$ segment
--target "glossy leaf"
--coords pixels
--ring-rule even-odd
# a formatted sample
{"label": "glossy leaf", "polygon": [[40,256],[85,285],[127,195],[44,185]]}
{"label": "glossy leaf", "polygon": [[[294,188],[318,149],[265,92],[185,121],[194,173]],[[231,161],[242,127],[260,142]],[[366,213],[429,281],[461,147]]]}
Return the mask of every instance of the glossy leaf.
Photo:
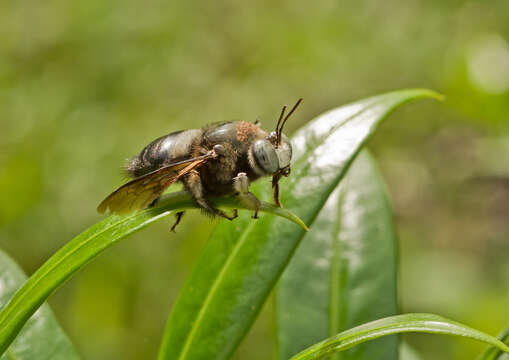
{"label": "glossy leaf", "polygon": [[437,315],[431,314],[407,314],[389,317],[371,322],[345,331],[312,346],[291,358],[291,360],[301,360],[322,359],[335,353],[349,349],[357,345],[380,337],[398,333],[415,332],[459,336],[469,338],[489,344],[505,352],[509,353],[509,347],[499,340],[494,337],[456,322],[449,320]]}
{"label": "glossy leaf", "polygon": [[[494,346],[491,346],[486,349],[478,359],[481,360],[504,360],[509,359],[509,355],[503,353],[501,350]],[[506,328],[498,337],[499,340],[507,344],[509,343],[509,328]]]}
{"label": "glossy leaf", "polygon": [[[320,340],[361,324],[384,317],[397,314],[397,243],[389,200],[384,183],[374,161],[367,151],[363,151],[355,161],[340,186],[334,191],[315,221],[312,229],[304,238],[278,284],[275,299],[276,335],[277,359],[285,360]],[[398,360],[398,337],[392,336],[356,347],[341,354],[341,360]]]}
{"label": "glossy leaf", "polygon": [[[113,215],[87,229],[68,243],[56,253],[31,276],[16,293],[0,313],[0,353],[3,353],[19,332],[25,323],[52,293],[75,273],[103,251],[129,235],[177,211],[196,207],[190,196],[184,192],[166,194],[154,207],[129,215]],[[264,202],[260,210],[286,218],[298,224],[305,232],[306,227],[300,219],[286,209],[282,209]],[[244,208],[233,198],[225,197],[213,200],[217,206],[228,208]]]}
{"label": "glossy leaf", "polygon": [[[72,344],[61,328],[48,305],[44,304],[28,321],[26,325],[19,335],[0,359],[3,360],[70,360],[79,359],[79,357],[74,349]],[[16,290],[23,284],[26,279],[25,275],[21,268],[9,257],[4,253],[0,251],[0,307],[3,307]]]}
{"label": "glossy leaf", "polygon": [[[266,299],[305,233],[301,228],[293,227],[269,216],[263,216],[254,223],[245,215],[231,223],[222,222],[216,228],[201,254],[170,315],[159,354],[159,359],[229,359],[240,342],[250,328]],[[325,113],[309,123],[296,134],[292,140],[294,151],[292,175],[281,183],[281,199],[284,206],[293,211],[308,224],[312,224],[322,207],[345,173],[348,167],[381,120],[398,106],[413,99],[428,97],[437,98],[437,94],[427,90],[416,89],[393,92],[363,100]],[[255,193],[270,197],[270,188],[256,184]]]}

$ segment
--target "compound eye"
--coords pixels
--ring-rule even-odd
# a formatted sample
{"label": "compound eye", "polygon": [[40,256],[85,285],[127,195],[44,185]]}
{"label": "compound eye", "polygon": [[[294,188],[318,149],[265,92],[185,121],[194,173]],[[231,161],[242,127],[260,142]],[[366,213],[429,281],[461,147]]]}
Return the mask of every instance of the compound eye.
{"label": "compound eye", "polygon": [[256,161],[259,166],[267,173],[274,174],[279,168],[279,160],[273,145],[269,141],[265,140],[257,140],[253,145],[253,154]]}
{"label": "compound eye", "polygon": [[288,138],[283,133],[281,145],[276,149],[275,150],[277,154],[280,169],[289,166],[290,164],[291,159],[292,155],[292,149],[291,144]]}

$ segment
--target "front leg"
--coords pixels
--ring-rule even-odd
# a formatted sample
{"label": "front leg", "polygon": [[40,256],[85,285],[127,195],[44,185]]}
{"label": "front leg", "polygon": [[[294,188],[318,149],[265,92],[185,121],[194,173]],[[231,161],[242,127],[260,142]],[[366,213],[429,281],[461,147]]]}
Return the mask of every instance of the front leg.
{"label": "front leg", "polygon": [[258,212],[261,206],[261,202],[254,194],[249,191],[249,180],[246,173],[241,172],[233,179],[234,181],[233,185],[238,197],[239,197],[240,201],[244,203],[248,208],[254,209],[254,213],[253,218],[258,218]]}
{"label": "front leg", "polygon": [[198,170],[191,170],[186,177],[182,179],[185,186],[191,194],[196,202],[203,210],[212,215],[215,215],[223,217],[229,220],[233,220],[238,216],[237,211],[234,211],[232,216],[227,215],[227,214],[213,206],[205,197],[202,182]]}

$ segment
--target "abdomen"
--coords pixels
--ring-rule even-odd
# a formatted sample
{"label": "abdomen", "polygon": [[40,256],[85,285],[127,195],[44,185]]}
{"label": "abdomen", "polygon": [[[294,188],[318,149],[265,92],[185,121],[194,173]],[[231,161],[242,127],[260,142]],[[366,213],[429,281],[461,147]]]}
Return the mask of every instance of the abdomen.
{"label": "abdomen", "polygon": [[190,158],[193,144],[201,137],[202,130],[196,129],[190,129],[171,133],[155,140],[149,144],[136,156],[128,161],[127,167],[127,171],[130,176],[135,177],[141,176],[169,164]]}

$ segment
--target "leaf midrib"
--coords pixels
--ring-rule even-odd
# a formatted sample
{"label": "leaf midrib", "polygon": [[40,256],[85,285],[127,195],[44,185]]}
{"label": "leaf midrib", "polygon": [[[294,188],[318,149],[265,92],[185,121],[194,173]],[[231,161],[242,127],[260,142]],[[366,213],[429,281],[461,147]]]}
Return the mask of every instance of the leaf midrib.
{"label": "leaf midrib", "polygon": [[247,225],[242,235],[235,245],[232,252],[231,252],[218,275],[214,281],[213,284],[202,305],[190,331],[183,348],[178,359],[180,360],[184,359],[188,352],[193,339],[198,328],[211,301],[221,282],[227,271],[226,271],[232,262],[244,242],[247,239],[247,235],[256,222],[252,221]]}

